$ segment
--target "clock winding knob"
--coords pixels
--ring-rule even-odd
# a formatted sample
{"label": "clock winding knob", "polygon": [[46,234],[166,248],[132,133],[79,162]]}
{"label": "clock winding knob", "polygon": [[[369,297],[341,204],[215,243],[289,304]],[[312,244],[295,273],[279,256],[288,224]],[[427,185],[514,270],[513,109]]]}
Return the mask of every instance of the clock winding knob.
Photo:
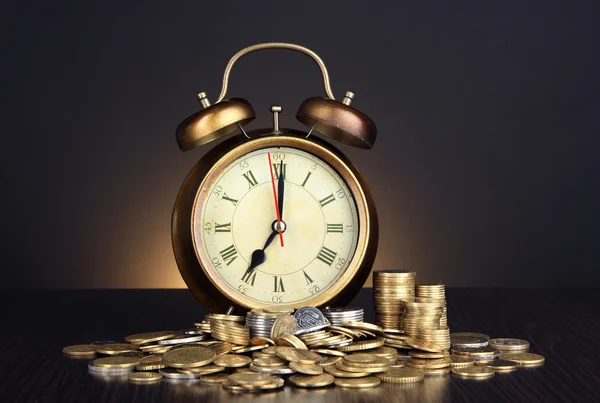
{"label": "clock winding knob", "polygon": [[282,109],[282,107],[278,105],[272,105],[271,107],[271,111],[273,114],[273,123],[274,131],[279,131],[279,113],[281,113]]}

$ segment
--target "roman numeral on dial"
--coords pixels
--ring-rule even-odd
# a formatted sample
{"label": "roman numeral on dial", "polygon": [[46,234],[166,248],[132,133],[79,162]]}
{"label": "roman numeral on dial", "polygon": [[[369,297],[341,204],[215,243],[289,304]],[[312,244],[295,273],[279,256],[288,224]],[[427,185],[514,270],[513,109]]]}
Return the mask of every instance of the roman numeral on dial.
{"label": "roman numeral on dial", "polygon": [[313,280],[304,270],[303,272],[306,283],[306,285],[311,285],[309,284],[313,283]]}
{"label": "roman numeral on dial", "polygon": [[[279,164],[272,164],[273,168],[274,178],[276,180],[278,180],[281,173],[281,165]],[[283,176],[284,180],[287,179],[287,164],[284,163],[283,166]]]}
{"label": "roman numeral on dial", "polygon": [[320,205],[323,207],[332,202],[335,201],[335,196],[332,194],[330,194],[330,195],[320,200],[319,201]]}
{"label": "roman numeral on dial", "polygon": [[238,200],[228,197],[226,193],[224,193],[222,199],[223,200],[225,200],[230,201],[235,207],[237,204]]}
{"label": "roman numeral on dial", "polygon": [[215,223],[215,233],[220,232],[231,232],[231,223],[223,224],[218,224],[216,221]]}
{"label": "roman numeral on dial", "polygon": [[313,172],[308,172],[304,180],[301,185],[302,187],[306,187],[305,186],[308,180],[312,173]]}
{"label": "roman numeral on dial", "polygon": [[321,251],[319,253],[317,257],[317,259],[318,259],[330,266],[332,265],[337,255],[337,253],[326,247],[323,247]]}
{"label": "roman numeral on dial", "polygon": [[220,250],[220,254],[223,260],[226,264],[228,267],[237,257],[238,253],[233,244],[221,251]]}
{"label": "roman numeral on dial", "polygon": [[249,172],[243,173],[244,178],[248,181],[249,185],[249,189],[256,185],[257,185],[257,181],[254,176],[251,170],[247,171]]}
{"label": "roman numeral on dial", "polygon": [[282,278],[279,276],[273,276],[274,282],[274,292],[285,292],[284,284],[283,283]]}
{"label": "roman numeral on dial", "polygon": [[255,271],[250,272],[246,271],[243,276],[242,279],[244,282],[252,286],[254,286],[255,281],[257,272]]}
{"label": "roman numeral on dial", "polygon": [[343,233],[343,224],[327,224],[327,232],[330,233]]}

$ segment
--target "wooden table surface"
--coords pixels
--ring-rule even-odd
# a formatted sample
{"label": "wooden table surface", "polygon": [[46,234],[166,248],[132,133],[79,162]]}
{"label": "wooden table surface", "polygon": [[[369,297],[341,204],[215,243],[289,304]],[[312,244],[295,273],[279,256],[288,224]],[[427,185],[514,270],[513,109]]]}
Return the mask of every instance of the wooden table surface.
{"label": "wooden table surface", "polygon": [[[4,317],[0,340],[0,402],[114,402],[211,401],[243,402],[260,397],[261,403],[272,402],[348,403],[359,402],[426,402],[449,401],[490,402],[600,402],[600,298],[598,289],[486,289],[461,288],[447,290],[449,324],[452,331],[474,331],[486,333],[493,337],[516,337],[530,340],[532,351],[546,356],[546,364],[538,368],[521,368],[512,373],[500,374],[489,380],[465,380],[452,375],[426,378],[424,382],[404,386],[384,384],[373,389],[349,390],[333,387],[316,390],[304,390],[286,385],[282,391],[259,394],[233,394],[218,387],[197,382],[176,384],[164,381],[151,385],[134,385],[120,378],[101,379],[88,373],[87,360],[69,358],[60,353],[63,346],[102,340],[122,340],[126,335],[154,330],[187,328],[204,317],[205,311],[187,290],[102,290],[0,291]],[[364,306],[367,320],[373,320],[371,289],[363,289],[351,305]]]}

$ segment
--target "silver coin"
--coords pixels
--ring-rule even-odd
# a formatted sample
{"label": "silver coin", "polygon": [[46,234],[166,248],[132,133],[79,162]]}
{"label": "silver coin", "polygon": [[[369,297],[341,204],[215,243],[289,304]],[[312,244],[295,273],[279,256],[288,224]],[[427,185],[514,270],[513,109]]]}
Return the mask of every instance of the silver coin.
{"label": "silver coin", "polygon": [[253,364],[249,364],[249,369],[256,372],[266,373],[270,374],[283,375],[293,374],[296,372],[291,369],[287,367],[281,366],[283,367],[263,367],[257,366]]}
{"label": "silver coin", "polygon": [[514,349],[525,349],[529,348],[530,344],[528,341],[520,339],[510,338],[496,338],[489,341],[495,348],[502,349],[504,346],[507,350]]}
{"label": "silver coin", "polygon": [[198,378],[204,374],[187,374],[179,372],[176,369],[172,368],[165,368],[163,369],[159,369],[159,371],[158,372],[166,378],[173,379],[187,380],[192,379]]}
{"label": "silver coin", "polygon": [[201,341],[205,340],[207,337],[207,335],[203,333],[202,334],[179,337],[163,340],[158,341],[157,344],[162,345],[172,345],[189,343]]}
{"label": "silver coin", "polygon": [[92,362],[88,362],[88,370],[95,373],[108,374],[124,374],[133,372],[133,368],[118,368],[102,367],[94,366]]}
{"label": "silver coin", "polygon": [[294,318],[295,318],[299,327],[303,328],[312,327],[318,325],[324,324],[328,324],[328,321],[320,310],[314,307],[310,306],[306,306],[298,309],[294,314]]}
{"label": "silver coin", "polygon": [[451,333],[450,336],[451,345],[454,347],[468,347],[473,348],[484,347],[488,346],[488,339],[481,336],[475,335],[464,335]]}
{"label": "silver coin", "polygon": [[188,330],[184,330],[184,334],[189,335],[204,335],[205,333],[205,332],[199,329],[186,329]]}

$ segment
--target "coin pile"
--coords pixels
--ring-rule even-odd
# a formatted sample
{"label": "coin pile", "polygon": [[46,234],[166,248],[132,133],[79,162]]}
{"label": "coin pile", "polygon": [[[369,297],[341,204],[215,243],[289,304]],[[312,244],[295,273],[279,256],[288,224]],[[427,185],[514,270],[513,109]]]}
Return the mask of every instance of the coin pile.
{"label": "coin pile", "polygon": [[[402,303],[405,309],[401,322],[405,330],[390,329],[361,321],[347,321],[332,325],[320,310],[314,307],[304,307],[295,311],[276,307],[252,311],[245,316],[210,314],[193,329],[135,334],[125,338],[126,343],[107,341],[65,347],[62,353],[74,357],[95,359],[87,364],[89,373],[98,378],[123,377],[136,384],[149,384],[161,381],[199,381],[208,384],[221,384],[224,389],[235,392],[251,392],[283,388],[286,376],[289,384],[304,388],[324,387],[332,384],[345,388],[372,388],[382,383],[413,383],[423,381],[424,377],[445,375],[451,372],[460,378],[490,378],[497,372],[509,372],[523,366],[536,366],[544,364],[544,357],[529,352],[529,342],[520,339],[504,338],[490,339],[486,334],[466,332],[443,335],[440,320],[443,311],[440,297],[444,291],[437,284],[435,292],[427,286],[420,289],[421,297]],[[251,329],[243,320],[273,316],[276,323],[260,335],[251,336]],[[334,312],[345,312],[345,310],[329,309]],[[356,307],[346,309],[357,313]]]}
{"label": "coin pile", "polygon": [[332,308],[328,307],[323,310],[323,314],[329,321],[333,325],[339,325],[345,322],[360,322],[364,321],[364,312],[363,308],[355,307],[336,308]]}
{"label": "coin pile", "polygon": [[375,271],[373,274],[373,298],[377,324],[386,329],[401,329],[403,309],[402,301],[413,301],[415,296],[415,273],[406,271]]}

